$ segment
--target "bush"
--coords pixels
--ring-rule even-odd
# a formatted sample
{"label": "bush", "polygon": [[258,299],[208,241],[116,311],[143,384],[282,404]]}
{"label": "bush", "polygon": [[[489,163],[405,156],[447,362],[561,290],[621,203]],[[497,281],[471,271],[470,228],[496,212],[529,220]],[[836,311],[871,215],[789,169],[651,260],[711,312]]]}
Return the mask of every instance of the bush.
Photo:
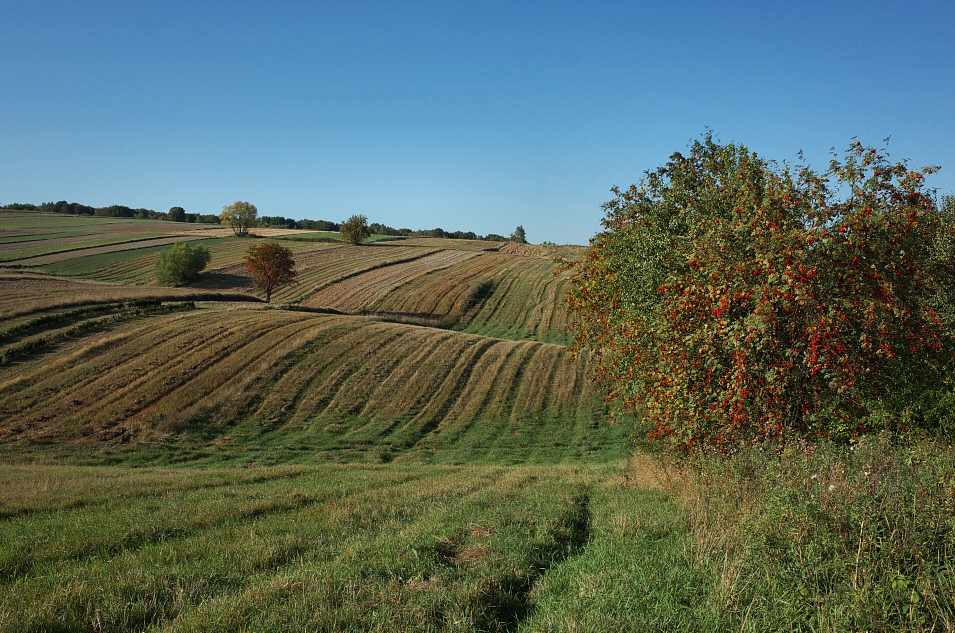
{"label": "bush", "polygon": [[781,442],[788,436],[850,440],[877,427],[902,427],[915,395],[941,382],[945,349],[951,347],[950,330],[939,307],[951,294],[955,277],[950,213],[936,207],[923,182],[933,168],[911,171],[902,163],[890,164],[883,153],[856,143],[822,175],[808,168],[779,168],[741,146],[719,144],[709,135],[691,145],[690,155],[674,154],[666,165],[645,175],[645,180],[625,191],[614,188],[615,198],[606,204],[605,230],[592,239],[589,254],[574,267],[568,305],[579,318],[574,348],[593,353],[594,378],[607,389],[609,400],[642,413],[650,437],[685,449],[702,442],[723,446],[762,441]]}
{"label": "bush", "polygon": [[156,266],[156,276],[158,281],[165,285],[183,285],[195,280],[210,261],[211,255],[206,247],[199,245],[193,248],[186,242],[180,242],[160,254]]}

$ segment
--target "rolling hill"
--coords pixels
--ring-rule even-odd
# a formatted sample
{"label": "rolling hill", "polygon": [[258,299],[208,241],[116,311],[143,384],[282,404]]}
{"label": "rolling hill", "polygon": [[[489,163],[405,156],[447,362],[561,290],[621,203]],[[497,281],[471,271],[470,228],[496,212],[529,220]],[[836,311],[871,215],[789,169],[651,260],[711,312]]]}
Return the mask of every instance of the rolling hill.
{"label": "rolling hill", "polygon": [[[279,289],[268,306],[251,284],[241,259],[247,247],[260,240],[210,236],[197,228],[168,239],[201,239],[213,255],[209,270],[193,288],[166,288],[153,282],[157,229],[181,230],[181,224],[54,217],[46,228],[35,213],[5,213],[0,239],[9,239],[8,262],[0,272],[0,315],[5,316],[0,338],[0,452],[31,459],[85,445],[85,460],[132,453],[159,464],[186,459],[226,460],[240,454],[259,461],[482,461],[497,455],[513,460],[577,459],[587,455],[620,456],[620,431],[607,432],[602,401],[594,395],[585,376],[586,361],[573,359],[560,344],[566,340],[567,315],[561,305],[564,280],[551,256],[538,248],[508,249],[497,243],[416,238],[360,246],[292,239],[282,241],[296,253],[298,280]],[[98,243],[66,242],[52,236],[95,231]],[[296,238],[295,231],[271,239]]]}

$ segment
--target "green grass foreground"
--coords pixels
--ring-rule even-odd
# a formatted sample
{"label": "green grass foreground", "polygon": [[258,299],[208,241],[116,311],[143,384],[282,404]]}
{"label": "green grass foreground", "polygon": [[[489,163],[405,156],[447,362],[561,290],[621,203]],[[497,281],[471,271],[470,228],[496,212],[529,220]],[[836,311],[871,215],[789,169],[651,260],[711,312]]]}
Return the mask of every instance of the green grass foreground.
{"label": "green grass foreground", "polygon": [[955,470],[950,447],[925,441],[902,449],[876,437],[854,449],[791,450],[780,456],[753,449],[727,459],[696,458],[679,462],[632,452],[623,462],[452,466],[418,463],[131,468],[135,460],[116,466],[0,465],[0,631],[952,631],[955,624]]}
{"label": "green grass foreground", "polygon": [[586,630],[646,630],[691,625],[718,631],[724,616],[709,607],[712,579],[707,569],[686,564],[684,553],[691,548],[686,511],[659,492],[638,486],[620,474],[619,466],[480,466],[470,467],[351,465],[205,470],[11,466],[0,467],[3,524],[0,536],[0,631],[278,631],[282,630],[431,631]]}

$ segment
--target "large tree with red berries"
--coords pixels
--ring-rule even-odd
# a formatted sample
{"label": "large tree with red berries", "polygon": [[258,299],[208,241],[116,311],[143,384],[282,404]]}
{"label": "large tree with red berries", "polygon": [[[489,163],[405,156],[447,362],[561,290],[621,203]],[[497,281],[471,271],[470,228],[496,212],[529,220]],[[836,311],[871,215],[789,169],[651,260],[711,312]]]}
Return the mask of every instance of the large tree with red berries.
{"label": "large tree with red berries", "polygon": [[889,161],[883,152],[855,143],[824,172],[769,163],[741,145],[722,144],[708,133],[691,145],[687,156],[679,153],[628,190],[613,189],[614,198],[605,204],[604,230],[592,239],[587,257],[574,264],[568,303],[576,318],[574,350],[592,355],[593,378],[605,388],[608,400],[641,413],[648,436],[683,449],[702,443],[726,447],[737,443],[782,442],[791,437],[850,439],[873,429],[904,424],[913,393],[938,384],[946,354],[951,355],[947,310],[955,278],[952,205],[937,207],[923,179],[936,168],[916,170]]}

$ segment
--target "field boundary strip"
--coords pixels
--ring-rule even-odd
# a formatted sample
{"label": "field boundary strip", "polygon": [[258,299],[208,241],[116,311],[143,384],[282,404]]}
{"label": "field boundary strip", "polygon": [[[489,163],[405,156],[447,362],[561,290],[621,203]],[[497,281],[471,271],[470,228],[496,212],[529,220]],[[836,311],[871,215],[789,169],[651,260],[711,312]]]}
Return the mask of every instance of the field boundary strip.
{"label": "field boundary strip", "polygon": [[155,246],[163,246],[185,241],[197,241],[205,238],[190,236],[172,236],[158,238],[152,237],[126,240],[116,243],[99,246],[60,250],[54,253],[1,262],[5,266],[23,266],[30,267],[56,263],[79,257],[147,248]]}

